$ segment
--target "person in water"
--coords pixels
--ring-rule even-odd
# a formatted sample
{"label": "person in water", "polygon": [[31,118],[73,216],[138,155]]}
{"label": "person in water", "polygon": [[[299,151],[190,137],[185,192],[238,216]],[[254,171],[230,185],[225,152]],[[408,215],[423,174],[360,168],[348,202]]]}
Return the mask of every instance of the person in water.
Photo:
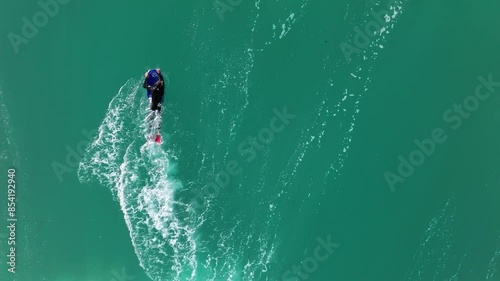
{"label": "person in water", "polygon": [[145,77],[144,79],[143,86],[147,91],[147,95],[151,111],[147,118],[149,124],[149,128],[151,132],[150,138],[156,142],[161,144],[161,138],[160,134],[161,126],[161,118],[158,118],[161,112],[161,107],[163,102],[165,85],[164,84],[164,79],[160,69],[159,68],[155,69],[151,69],[145,73]]}
{"label": "person in water", "polygon": [[[160,69],[159,68],[155,69],[151,69],[145,73],[145,78],[143,83],[143,87],[147,90],[147,94],[150,105],[150,110],[161,112],[161,106],[163,102],[164,94],[164,79]],[[156,81],[154,84],[151,82]]]}

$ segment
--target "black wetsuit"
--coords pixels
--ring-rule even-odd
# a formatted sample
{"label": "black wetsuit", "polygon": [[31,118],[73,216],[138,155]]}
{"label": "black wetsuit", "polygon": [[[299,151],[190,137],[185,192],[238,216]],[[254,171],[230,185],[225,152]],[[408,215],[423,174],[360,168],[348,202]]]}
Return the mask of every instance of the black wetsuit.
{"label": "black wetsuit", "polygon": [[147,83],[147,78],[145,78],[143,83],[143,87],[150,90],[151,94],[151,108],[149,108],[153,111],[158,110],[156,111],[161,112],[161,103],[163,102],[164,92],[164,79],[162,74],[158,73],[159,77],[159,81],[153,86],[148,86]]}

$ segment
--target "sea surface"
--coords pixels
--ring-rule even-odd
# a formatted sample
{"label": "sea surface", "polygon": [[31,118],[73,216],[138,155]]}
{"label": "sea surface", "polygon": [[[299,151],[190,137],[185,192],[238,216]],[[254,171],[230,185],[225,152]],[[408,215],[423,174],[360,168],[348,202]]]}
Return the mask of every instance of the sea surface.
{"label": "sea surface", "polygon": [[[0,7],[0,281],[206,281],[210,280],[303,281],[500,281],[500,27],[499,1],[365,0],[314,1],[310,0],[130,1],[85,1],[73,0],[1,1]],[[150,143],[146,95],[141,83],[145,71],[160,67],[167,83],[161,119],[162,144]],[[8,169],[15,169],[15,210],[8,210]],[[9,219],[16,218],[14,231],[8,230]],[[16,264],[9,263],[13,245]]]}

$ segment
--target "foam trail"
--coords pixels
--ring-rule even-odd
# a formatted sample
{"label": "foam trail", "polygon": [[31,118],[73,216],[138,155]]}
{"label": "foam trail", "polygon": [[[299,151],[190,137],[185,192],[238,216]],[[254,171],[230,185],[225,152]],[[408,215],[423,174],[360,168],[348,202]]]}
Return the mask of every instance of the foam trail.
{"label": "foam trail", "polygon": [[499,257],[500,259],[500,237],[498,237],[497,242],[497,247],[494,253],[492,258],[490,259],[486,276],[486,280],[495,280],[494,278],[497,274],[498,269],[500,264]]}
{"label": "foam trail", "polygon": [[[339,130],[333,130],[332,126],[340,124],[340,148],[326,168],[323,177],[325,186],[331,187],[333,182],[339,177],[349,153],[356,123],[356,119],[360,112],[360,104],[371,83],[371,72],[377,61],[380,51],[388,40],[389,32],[394,29],[407,4],[411,0],[399,0],[391,3],[391,7],[381,7],[381,1],[376,1],[370,5],[369,9],[376,12],[382,8],[388,10],[384,17],[387,24],[378,31],[376,36],[370,41],[369,45],[362,49],[360,54],[353,55],[349,61],[342,57],[333,63],[329,55],[325,58],[324,69],[330,77],[327,81],[325,88],[317,91],[318,102],[315,106],[313,117],[304,123],[299,139],[296,144],[296,149],[288,160],[283,172],[279,175],[278,184],[285,187],[293,183],[302,165],[304,159],[312,153],[321,151],[321,144],[325,137],[331,137],[334,133],[335,139],[339,139]],[[368,10],[362,18],[362,26],[373,20]],[[352,43],[356,33],[352,31],[346,36],[345,43]],[[298,17],[292,14],[287,20],[293,23],[295,18],[301,18],[301,12]],[[289,31],[284,24],[282,34],[286,35]],[[307,1],[304,1],[302,7],[307,6]],[[284,187],[283,192],[290,189]]]}
{"label": "foam trail", "polygon": [[130,79],[119,91],[110,103],[103,121],[98,130],[98,134],[87,149],[78,171],[80,182],[91,182],[95,180],[110,189],[119,203],[137,256],[141,266],[152,280],[195,280],[197,267],[196,254],[197,244],[194,235],[196,228],[189,214],[189,206],[175,200],[175,193],[182,187],[181,183],[173,178],[176,167],[172,160],[171,153],[158,144],[147,141],[149,130],[144,121],[147,117],[146,102],[138,92],[140,81]]}
{"label": "foam trail", "polygon": [[127,117],[127,112],[131,111],[135,104],[135,96],[139,87],[133,80],[129,80],[125,85],[121,87],[118,93],[112,100],[109,105],[104,119],[98,130],[98,135],[87,149],[84,159],[79,163],[78,176],[81,181],[86,182],[94,178],[98,180],[100,184],[110,187],[114,195],[116,195],[116,190],[114,186],[120,174],[120,160],[123,156],[125,152],[125,142],[129,134],[124,128],[126,122],[130,122]]}
{"label": "foam trail", "polygon": [[[387,25],[380,28],[367,46],[356,57],[352,56],[346,65],[343,57],[341,61],[336,63],[332,71],[333,75],[329,82],[325,94],[329,94],[330,90],[338,91],[335,81],[339,79],[346,79],[350,82],[348,87],[341,89],[341,99],[327,110],[331,112],[329,120],[324,120],[325,124],[335,118],[344,117],[347,119],[348,125],[344,132],[344,136],[342,140],[342,149],[337,155],[325,174],[325,179],[331,177],[334,181],[339,176],[344,165],[344,162],[348,155],[352,138],[356,123],[356,118],[360,112],[360,102],[363,98],[365,92],[367,92],[371,83],[371,73],[373,68],[384,45],[388,40],[388,35],[395,27],[406,7],[411,0],[397,0],[390,3],[390,7],[383,7],[383,1],[375,1],[370,9],[375,12],[386,9],[387,13],[383,16]],[[351,32],[346,38],[343,44],[352,44],[356,32]],[[372,20],[370,13],[366,13],[367,15],[360,26],[364,26]],[[340,72],[340,69],[345,69],[345,71]],[[324,100],[328,100],[327,96]]]}
{"label": "foam trail", "polygon": [[[7,106],[2,88],[0,86],[0,166],[6,177],[8,169],[14,168],[16,176],[15,179],[18,182],[29,182],[29,177],[22,166],[19,148],[17,144],[17,140],[14,135],[12,130],[11,115]],[[28,268],[34,264],[38,263],[36,251],[45,250],[46,244],[37,243],[37,231],[29,224],[19,224],[18,240],[23,241],[23,246],[17,248],[16,253],[24,258],[19,260],[17,264],[18,268]],[[3,228],[0,232],[0,252],[7,253],[7,244],[6,240],[8,236],[7,229]],[[21,221],[28,221],[29,218],[24,215],[29,213],[20,203],[17,207],[19,217]],[[16,193],[29,194],[28,184],[21,184],[16,187]],[[25,273],[17,273],[17,276],[10,277],[9,280],[20,281],[27,278]],[[7,219],[7,208],[2,208],[0,215]],[[5,188],[5,196],[7,196],[7,192]],[[0,273],[0,279],[4,280],[1,275]],[[9,274],[5,269],[6,274]]]}
{"label": "foam trail", "polygon": [[[438,215],[431,220],[419,246],[414,255],[414,267],[411,271],[407,280],[411,281],[426,280],[438,280],[441,276],[445,275],[445,269],[452,263],[453,257],[451,253],[452,242],[454,237],[453,233],[455,225],[456,208],[451,200],[448,200]],[[459,271],[465,256],[459,264]]]}
{"label": "foam trail", "polygon": [[0,150],[0,161],[3,163],[8,163],[9,158],[12,159],[10,164],[18,165],[20,160],[18,149],[16,143],[12,138],[12,133],[10,121],[10,115],[4,100],[4,94],[0,87],[0,111],[1,129],[0,133],[4,136],[0,139],[0,147],[4,148],[4,150]]}

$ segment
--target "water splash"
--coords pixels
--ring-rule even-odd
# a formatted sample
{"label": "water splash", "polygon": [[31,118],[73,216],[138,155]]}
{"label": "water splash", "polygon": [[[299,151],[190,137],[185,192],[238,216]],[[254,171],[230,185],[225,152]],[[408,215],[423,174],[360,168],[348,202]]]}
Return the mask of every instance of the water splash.
{"label": "water splash", "polygon": [[152,280],[194,280],[197,266],[196,257],[197,243],[195,237],[196,226],[191,223],[189,212],[189,206],[175,199],[176,192],[182,188],[182,184],[174,178],[176,167],[172,156],[173,152],[153,142],[147,141],[149,137],[148,125],[143,121],[147,119],[146,103],[139,91],[140,81],[131,78],[119,91],[110,103],[103,121],[99,127],[98,134],[87,149],[78,169],[78,176],[81,182],[91,182],[96,181],[109,188],[120,205],[137,256],[141,266]]}

